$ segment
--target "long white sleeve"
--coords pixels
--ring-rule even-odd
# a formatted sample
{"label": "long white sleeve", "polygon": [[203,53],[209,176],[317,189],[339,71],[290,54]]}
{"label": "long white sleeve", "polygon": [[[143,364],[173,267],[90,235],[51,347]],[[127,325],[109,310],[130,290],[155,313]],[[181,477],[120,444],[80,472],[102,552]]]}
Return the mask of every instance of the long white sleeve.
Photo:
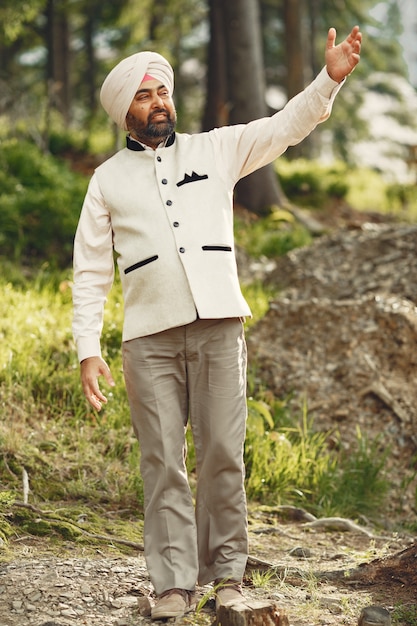
{"label": "long white sleeve", "polygon": [[78,356],[80,361],[88,357],[101,355],[100,339],[103,323],[103,313],[107,295],[112,285],[114,277],[114,268],[111,221],[94,174],[89,185],[82,209],[74,243],[74,274],[73,297],[74,312],[73,323],[73,333],[77,346]]}

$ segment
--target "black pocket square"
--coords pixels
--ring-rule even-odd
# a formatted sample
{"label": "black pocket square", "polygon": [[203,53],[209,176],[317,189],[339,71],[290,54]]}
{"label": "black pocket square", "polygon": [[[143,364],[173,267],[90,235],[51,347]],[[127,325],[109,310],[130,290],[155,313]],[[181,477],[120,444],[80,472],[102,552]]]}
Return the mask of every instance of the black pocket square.
{"label": "black pocket square", "polygon": [[179,181],[177,184],[178,188],[179,187],[188,183],[194,182],[206,179],[208,179],[208,175],[206,174],[200,175],[198,174],[194,171],[193,170],[191,175],[190,175],[186,173],[183,180]]}

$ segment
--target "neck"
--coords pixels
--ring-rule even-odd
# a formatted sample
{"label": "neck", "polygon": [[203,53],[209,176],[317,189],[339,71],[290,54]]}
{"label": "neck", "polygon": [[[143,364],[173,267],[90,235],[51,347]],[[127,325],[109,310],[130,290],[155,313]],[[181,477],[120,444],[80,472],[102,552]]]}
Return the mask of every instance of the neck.
{"label": "neck", "polygon": [[147,146],[155,150],[162,144],[165,143],[168,137],[157,137],[153,138],[147,137],[141,137],[137,135],[133,132],[131,130],[130,135],[131,137],[142,144]]}

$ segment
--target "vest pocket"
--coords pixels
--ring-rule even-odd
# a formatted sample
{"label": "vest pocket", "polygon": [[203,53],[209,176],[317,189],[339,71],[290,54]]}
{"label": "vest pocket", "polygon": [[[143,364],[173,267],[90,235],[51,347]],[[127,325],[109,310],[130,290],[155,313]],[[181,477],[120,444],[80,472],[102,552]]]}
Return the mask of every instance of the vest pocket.
{"label": "vest pocket", "polygon": [[124,270],[124,274],[127,274],[154,261],[158,259],[158,254],[138,262],[128,267]]}
{"label": "vest pocket", "polygon": [[231,252],[232,250],[233,249],[229,246],[223,245],[206,245],[202,246],[202,251],[222,251]]}

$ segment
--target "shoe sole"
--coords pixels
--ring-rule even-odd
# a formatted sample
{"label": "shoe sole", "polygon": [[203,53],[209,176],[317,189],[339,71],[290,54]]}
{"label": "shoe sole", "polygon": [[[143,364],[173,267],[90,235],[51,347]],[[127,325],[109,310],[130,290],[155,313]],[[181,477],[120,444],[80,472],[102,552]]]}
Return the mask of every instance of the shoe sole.
{"label": "shoe sole", "polygon": [[151,618],[152,620],[161,619],[166,619],[176,617],[180,617],[188,613],[193,611],[195,608],[195,603],[194,605],[187,607],[182,611],[164,611],[160,613],[156,613],[151,611]]}

